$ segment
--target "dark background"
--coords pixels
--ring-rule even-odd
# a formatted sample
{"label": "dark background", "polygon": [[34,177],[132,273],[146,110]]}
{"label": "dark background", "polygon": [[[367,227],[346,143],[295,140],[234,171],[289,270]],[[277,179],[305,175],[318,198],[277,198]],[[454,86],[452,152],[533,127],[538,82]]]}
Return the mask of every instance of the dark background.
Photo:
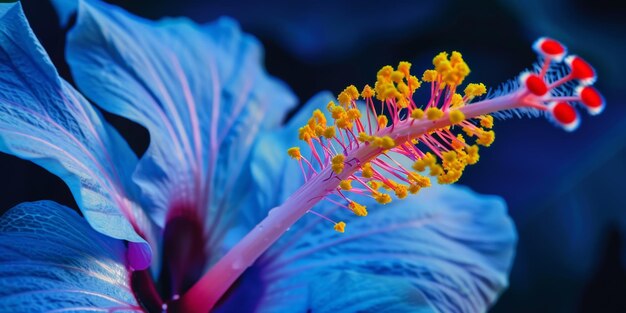
{"label": "dark background", "polygon": [[[208,22],[222,15],[228,15],[237,19],[245,31],[257,36],[266,48],[266,70],[288,83],[303,102],[319,91],[327,89],[337,93],[350,83],[359,86],[374,82],[376,71],[385,64],[396,65],[399,60],[410,60],[416,73],[430,67],[432,56],[441,51],[460,50],[473,71],[468,80],[496,87],[532,64],[536,58],[530,47],[535,38],[545,35],[559,39],[574,53],[582,56],[595,66],[599,75],[597,86],[605,95],[608,105],[603,115],[591,118],[582,111],[582,126],[574,133],[566,133],[542,119],[516,119],[496,122],[497,141],[481,154],[481,162],[467,170],[461,182],[482,193],[497,194],[505,198],[519,231],[518,251],[511,277],[511,285],[494,307],[492,312],[626,312],[626,254],[624,236],[626,229],[626,204],[624,176],[626,172],[626,108],[624,88],[626,71],[626,8],[617,6],[609,0],[544,1],[538,0],[514,1],[315,1],[298,3],[290,1],[192,1],[136,0],[113,2],[140,16],[153,19],[169,16],[188,16],[199,22]],[[0,170],[3,174],[0,207],[5,210],[23,201],[51,199],[76,208],[70,192],[60,179],[29,163],[7,155],[0,155]],[[69,80],[68,69],[63,58],[64,34],[49,3],[41,0],[24,0],[23,5],[35,32],[51,56],[62,76]],[[148,135],[144,129],[120,118],[108,115],[108,119],[118,127],[139,154],[147,148]]]}

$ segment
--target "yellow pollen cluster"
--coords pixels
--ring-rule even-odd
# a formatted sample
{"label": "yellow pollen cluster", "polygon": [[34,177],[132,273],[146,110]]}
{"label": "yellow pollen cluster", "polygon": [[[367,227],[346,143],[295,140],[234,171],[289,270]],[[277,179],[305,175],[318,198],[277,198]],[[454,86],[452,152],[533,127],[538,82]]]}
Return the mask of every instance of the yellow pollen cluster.
{"label": "yellow pollen cluster", "polygon": [[464,113],[457,109],[452,109],[449,114],[449,118],[451,123],[454,124],[458,124],[465,120],[465,116]]}
{"label": "yellow pollen cluster", "polygon": [[465,103],[462,96],[459,94],[457,93],[453,94],[453,95],[451,99],[451,108],[459,108],[464,106],[465,104]]}
{"label": "yellow pollen cluster", "polygon": [[349,209],[353,211],[357,216],[367,216],[368,213],[365,206],[362,205],[353,201],[350,201],[348,205]]}
{"label": "yellow pollen cluster", "polygon": [[433,60],[433,65],[435,65],[435,70],[440,76],[443,82],[442,87],[446,84],[453,86],[460,85],[468,74],[470,73],[470,69],[463,59],[461,54],[457,51],[453,51],[448,60],[448,54],[444,52],[439,53]]}
{"label": "yellow pollen cluster", "polygon": [[343,171],[344,167],[345,156],[342,154],[340,154],[333,157],[331,162],[332,162],[331,168],[336,174],[340,174]]}
{"label": "yellow pollen cluster", "polygon": [[432,121],[436,120],[442,117],[444,114],[442,110],[438,108],[434,107],[430,107],[425,112],[428,119]]}
{"label": "yellow pollen cluster", "polygon": [[411,113],[411,117],[414,119],[419,119],[423,118],[424,114],[424,111],[421,109],[413,109]]}
{"label": "yellow pollen cluster", "polygon": [[381,204],[387,204],[391,202],[392,201],[391,197],[387,194],[379,192],[374,192],[372,196],[373,196],[376,201]]}
{"label": "yellow pollen cluster", "polygon": [[492,129],[488,131],[483,131],[478,134],[478,138],[476,141],[476,143],[483,146],[488,147],[494,142],[495,138],[495,133]]}
{"label": "yellow pollen cluster", "polygon": [[346,223],[341,221],[341,222],[336,223],[334,226],[334,230],[340,233],[344,233],[345,231]]}
{"label": "yellow pollen cluster", "polygon": [[374,172],[372,168],[370,163],[365,163],[361,166],[362,176],[365,178],[371,178],[374,176]]}
{"label": "yellow pollen cluster", "polygon": [[488,128],[488,129],[493,127],[493,116],[489,115],[485,115],[480,117],[480,125],[483,127]]}
{"label": "yellow pollen cluster", "polygon": [[375,96],[375,92],[369,85],[365,85],[363,90],[361,94],[363,98],[370,98],[374,96]]}
{"label": "yellow pollen cluster", "polygon": [[298,147],[292,147],[288,149],[287,152],[290,157],[294,159],[299,160],[303,157],[301,155],[300,148]]}
{"label": "yellow pollen cluster", "polygon": [[486,89],[485,85],[481,83],[477,84],[475,83],[471,83],[466,86],[466,87],[464,91],[465,92],[465,96],[469,98],[470,99],[479,96],[481,96],[486,93]]}
{"label": "yellow pollen cluster", "polygon": [[[410,74],[411,63],[402,61],[399,64],[396,71],[392,66],[385,66],[377,73],[377,80],[374,86],[374,92],[367,90],[367,94],[371,96],[376,95],[377,100],[386,101],[393,101],[398,108],[404,108],[408,107],[412,94],[422,85],[418,78]],[[364,98],[366,91],[367,87],[363,92]]]}
{"label": "yellow pollen cluster", "polygon": [[[437,163],[437,157],[430,153],[426,153],[424,157],[415,161],[412,168],[419,172],[423,172],[428,168],[430,168],[429,175],[437,176],[439,184],[450,184],[459,180],[462,175],[464,170],[467,165],[471,165],[477,163],[479,159],[478,146],[474,145],[470,146],[465,146],[459,149],[442,152],[441,157],[442,161],[441,165]],[[415,182],[417,186],[410,186],[417,190],[419,190],[418,186],[423,187],[426,182],[423,178],[425,177],[415,174],[409,175],[409,179]]]}
{"label": "yellow pollen cluster", "polygon": [[381,148],[385,150],[391,149],[392,148],[396,146],[395,142],[392,137],[387,136],[379,137],[375,136],[371,136],[369,141],[372,145],[373,146],[377,148]]}
{"label": "yellow pollen cluster", "polygon": [[[470,83],[461,91],[460,87],[470,71],[461,54],[455,51],[450,54],[443,52],[433,58],[434,69],[425,70],[420,80],[410,72],[412,65],[408,62],[400,62],[396,68],[386,65],[378,71],[374,86],[366,85],[360,91],[352,84],[338,94],[337,99],[328,103],[326,116],[321,110],[315,110],[306,124],[299,129],[299,138],[307,142],[311,148],[311,159],[299,165],[309,167],[309,171],[303,168],[303,174],[309,177],[320,174],[312,164],[319,163],[324,168],[329,166],[333,173],[324,181],[339,182],[334,191],[348,202],[347,207],[358,216],[369,215],[366,207],[347,198],[344,193],[352,192],[360,196],[367,194],[380,204],[391,203],[393,195],[400,200],[429,186],[434,176],[440,184],[454,183],[459,180],[467,166],[479,162],[479,146],[490,146],[495,140],[492,115],[473,116],[475,111],[468,107],[474,98],[485,95],[487,91],[483,83]],[[433,93],[427,103],[415,103],[412,96],[423,82],[431,82]],[[411,170],[395,160],[396,156],[416,159]],[[298,146],[287,149],[288,155],[293,159],[302,160],[302,154]],[[335,222],[333,228],[339,232],[345,232],[346,222]],[[359,108],[356,103],[361,97],[366,104],[365,111]],[[353,183],[360,183],[358,188],[353,188]],[[389,163],[383,156],[392,159]],[[366,121],[361,120],[366,115]]]}
{"label": "yellow pollen cluster", "polygon": [[334,137],[334,127],[326,125],[327,121],[326,117],[321,110],[318,109],[313,112],[312,117],[308,120],[307,124],[300,128],[299,129],[299,139],[308,142],[315,138],[318,138],[322,136],[326,138],[330,138]]}
{"label": "yellow pollen cluster", "polygon": [[357,89],[354,85],[350,85],[341,92],[338,97],[338,102],[346,108],[347,108],[351,105],[352,101],[354,101],[358,99],[360,95]]}
{"label": "yellow pollen cluster", "polygon": [[352,189],[352,184],[351,186],[352,180],[342,180],[339,185],[342,190],[344,190],[348,191]]}

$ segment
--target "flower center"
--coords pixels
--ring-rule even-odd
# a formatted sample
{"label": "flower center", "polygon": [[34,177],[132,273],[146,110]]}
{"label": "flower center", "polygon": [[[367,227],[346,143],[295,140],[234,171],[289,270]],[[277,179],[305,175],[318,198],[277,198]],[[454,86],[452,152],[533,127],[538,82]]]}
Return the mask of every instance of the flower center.
{"label": "flower center", "polygon": [[171,215],[166,222],[162,238],[161,270],[156,281],[152,279],[151,269],[140,271],[134,271],[131,278],[132,287],[136,297],[146,311],[151,312],[176,312],[176,302],[202,275],[209,257],[205,249],[207,241],[204,228],[200,218],[189,209],[174,207],[169,212],[184,212],[184,214]]}

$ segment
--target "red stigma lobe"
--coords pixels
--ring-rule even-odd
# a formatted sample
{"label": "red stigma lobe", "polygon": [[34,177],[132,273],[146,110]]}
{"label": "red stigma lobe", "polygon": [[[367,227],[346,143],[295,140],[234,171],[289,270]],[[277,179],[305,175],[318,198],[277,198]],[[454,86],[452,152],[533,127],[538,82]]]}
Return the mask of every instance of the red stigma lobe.
{"label": "red stigma lobe", "polygon": [[534,74],[529,74],[531,75],[525,75],[525,77],[523,77],[524,82],[529,91],[534,94],[538,96],[542,96],[546,94],[548,90],[548,88],[546,84],[543,79],[538,76]]}

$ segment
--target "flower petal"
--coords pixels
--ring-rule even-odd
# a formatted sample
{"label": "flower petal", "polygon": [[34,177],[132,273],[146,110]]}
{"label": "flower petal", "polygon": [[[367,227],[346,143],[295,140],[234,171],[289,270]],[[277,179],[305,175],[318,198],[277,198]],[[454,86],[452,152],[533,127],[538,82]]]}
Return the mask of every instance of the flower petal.
{"label": "flower petal", "polygon": [[213,232],[224,218],[227,205],[232,205],[246,184],[249,175],[240,175],[248,156],[250,148],[259,130],[276,126],[281,122],[285,112],[295,104],[295,98],[284,85],[266,74],[261,65],[262,51],[259,43],[253,38],[241,32],[234,21],[225,18],[209,25],[199,26],[185,19],[171,19],[155,22],[132,16],[119,8],[94,1],[81,1],[78,6],[77,23],[68,35],[67,57],[73,74],[81,90],[107,111],[126,117],[147,127],[152,140],[133,177],[140,187],[146,200],[144,204],[159,225],[163,225],[168,217],[190,213],[208,221],[206,226]]}
{"label": "flower petal", "polygon": [[[507,285],[507,276],[513,260],[516,237],[513,224],[507,215],[505,203],[500,198],[478,195],[461,187],[437,186],[423,191],[420,196],[394,202],[384,207],[371,203],[370,215],[364,218],[348,220],[348,233],[341,235],[330,232],[328,225],[315,228],[295,245],[271,261],[270,271],[266,272],[268,280],[276,279],[290,281],[299,276],[313,277],[313,286],[324,283],[323,275],[338,270],[377,275],[383,277],[402,278],[411,283],[415,292],[421,292],[434,308],[442,312],[481,312],[487,310]],[[338,294],[344,286],[339,284],[332,287]],[[376,288],[393,287],[382,284]]]}
{"label": "flower petal", "polygon": [[0,151],[32,161],[63,179],[71,190],[82,212],[94,229],[112,237],[137,242],[145,242],[136,232],[136,228],[149,233],[150,223],[143,211],[132,202],[135,188],[128,178],[136,166],[136,157],[123,139],[82,96],[66,82],[60,78],[50,60],[32,32],[24,16],[19,2],[0,4]]}
{"label": "flower petal", "polygon": [[[513,223],[508,216],[504,202],[498,197],[479,195],[463,187],[435,185],[421,191],[419,195],[383,206],[374,202],[366,203],[369,213],[368,217],[358,217],[329,203],[321,203],[314,209],[335,219],[347,221],[346,234],[332,232],[332,226],[314,216],[306,216],[297,224],[253,266],[261,277],[255,280],[243,278],[239,293],[246,290],[245,281],[256,281],[255,288],[266,288],[258,306],[260,313],[285,306],[285,296],[291,295],[287,305],[299,307],[307,303],[313,312],[328,312],[344,307],[339,311],[356,312],[365,307],[389,308],[388,312],[431,310],[442,312],[478,312],[487,310],[507,285],[507,278],[514,254],[516,235]],[[260,140],[253,158],[253,172],[257,187],[264,193],[250,202],[247,207],[265,210],[279,204],[303,183],[297,163],[286,156],[287,147],[294,145],[297,132],[287,129],[285,133],[269,135]],[[309,116],[313,105],[327,102],[323,95],[307,107],[301,116]],[[263,217],[264,213],[247,215],[248,227]],[[364,301],[360,306],[351,305],[355,300]],[[370,284],[354,283],[367,280]],[[380,293],[377,298],[369,295]]]}
{"label": "flower petal", "polygon": [[40,201],[29,203],[23,203],[11,209],[0,218],[0,307],[6,312],[26,312],[99,311],[106,312],[113,309],[126,312],[133,311],[141,312],[129,285],[130,278],[125,265],[125,247],[122,241],[113,239],[94,231],[83,218],[70,209],[51,201]]}

